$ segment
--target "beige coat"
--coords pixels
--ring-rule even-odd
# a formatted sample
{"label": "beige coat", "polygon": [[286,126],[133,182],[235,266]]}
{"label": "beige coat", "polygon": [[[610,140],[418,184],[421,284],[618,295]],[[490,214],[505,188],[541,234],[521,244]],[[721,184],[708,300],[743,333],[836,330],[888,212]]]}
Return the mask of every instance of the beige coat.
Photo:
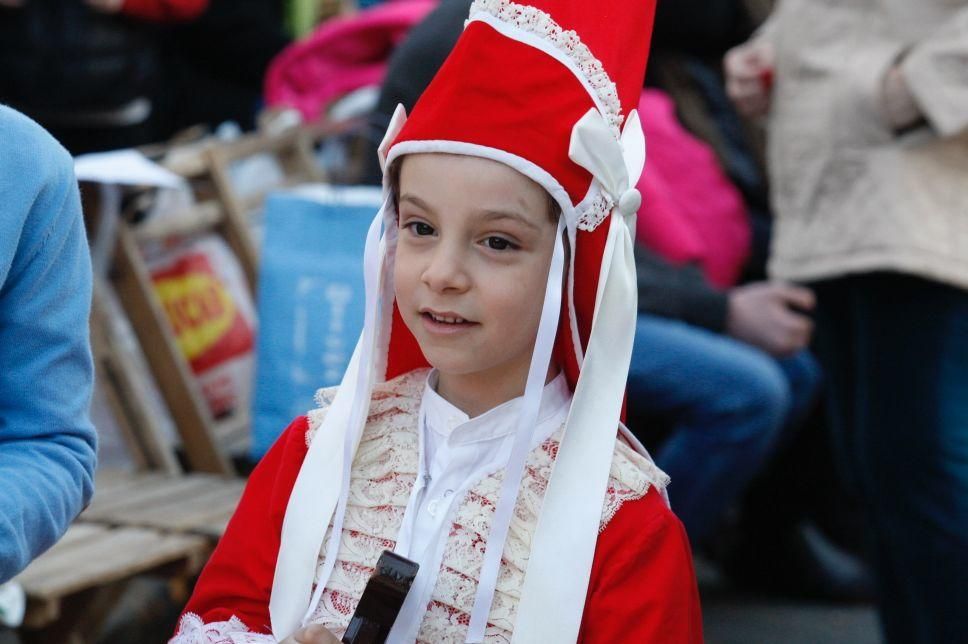
{"label": "beige coat", "polygon": [[[968,289],[968,0],[782,0],[761,34],[775,43],[777,67],[769,130],[768,156],[777,222],[769,270],[774,278],[808,282],[858,272],[890,270],[916,274]],[[885,71],[903,55],[903,72],[929,125],[897,136],[882,118],[878,101]]]}

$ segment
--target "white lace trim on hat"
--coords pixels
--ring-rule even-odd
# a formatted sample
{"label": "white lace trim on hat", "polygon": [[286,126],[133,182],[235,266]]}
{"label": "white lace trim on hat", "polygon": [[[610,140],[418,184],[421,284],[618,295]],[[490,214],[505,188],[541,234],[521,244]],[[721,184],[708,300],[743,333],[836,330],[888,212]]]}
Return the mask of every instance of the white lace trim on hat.
{"label": "white lace trim on hat", "polygon": [[581,40],[577,32],[573,30],[565,30],[547,13],[534,7],[519,4],[505,0],[474,0],[470,9],[470,15],[480,12],[492,15],[502,21],[534,35],[551,44],[573,62],[597,97],[607,122],[618,138],[623,119],[616,85],[608,75],[602,64]]}

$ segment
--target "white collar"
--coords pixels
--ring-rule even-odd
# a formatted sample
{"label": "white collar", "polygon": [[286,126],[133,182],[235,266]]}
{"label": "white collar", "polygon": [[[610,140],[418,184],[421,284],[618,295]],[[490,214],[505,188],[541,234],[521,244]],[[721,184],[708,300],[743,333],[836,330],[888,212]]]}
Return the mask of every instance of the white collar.
{"label": "white collar", "polygon": [[[516,428],[517,413],[523,399],[523,395],[509,400],[476,417],[472,418],[444,398],[436,392],[438,374],[435,368],[428,376],[422,401],[427,424],[432,430],[446,438],[450,444],[467,444],[503,437],[514,432]],[[538,424],[557,416],[565,410],[571,401],[571,395],[564,373],[559,373],[552,381],[544,386],[538,416]]]}

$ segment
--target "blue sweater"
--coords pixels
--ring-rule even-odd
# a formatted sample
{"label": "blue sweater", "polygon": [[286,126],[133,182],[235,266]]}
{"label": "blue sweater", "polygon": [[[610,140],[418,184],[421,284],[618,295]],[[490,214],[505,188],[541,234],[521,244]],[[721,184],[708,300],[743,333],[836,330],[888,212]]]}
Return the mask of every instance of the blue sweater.
{"label": "blue sweater", "polygon": [[88,326],[91,297],[91,268],[72,159],[65,150],[35,122],[0,104],[0,583],[12,577],[59,538],[91,497],[96,457],[96,435],[88,417],[93,377]]}

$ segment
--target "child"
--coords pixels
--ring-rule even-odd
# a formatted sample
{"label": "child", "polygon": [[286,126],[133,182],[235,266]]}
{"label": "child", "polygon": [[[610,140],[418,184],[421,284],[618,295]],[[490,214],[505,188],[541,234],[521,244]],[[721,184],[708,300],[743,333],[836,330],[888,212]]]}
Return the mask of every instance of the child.
{"label": "child", "polygon": [[320,408],[292,424],[254,472],[238,510],[197,585],[173,642],[331,642],[345,631],[380,553],[389,549],[421,565],[390,633],[389,642],[699,642],[702,636],[695,582],[685,533],[661,494],[667,480],[620,423],[636,310],[630,224],[640,200],[633,187],[644,162],[644,140],[634,107],[642,82],[654,4],[628,0],[595,3],[543,0],[528,7],[503,0],[477,0],[463,36],[408,120],[398,108],[381,149],[387,200],[370,229],[364,262],[367,297],[364,331],[340,387],[319,392]]}

